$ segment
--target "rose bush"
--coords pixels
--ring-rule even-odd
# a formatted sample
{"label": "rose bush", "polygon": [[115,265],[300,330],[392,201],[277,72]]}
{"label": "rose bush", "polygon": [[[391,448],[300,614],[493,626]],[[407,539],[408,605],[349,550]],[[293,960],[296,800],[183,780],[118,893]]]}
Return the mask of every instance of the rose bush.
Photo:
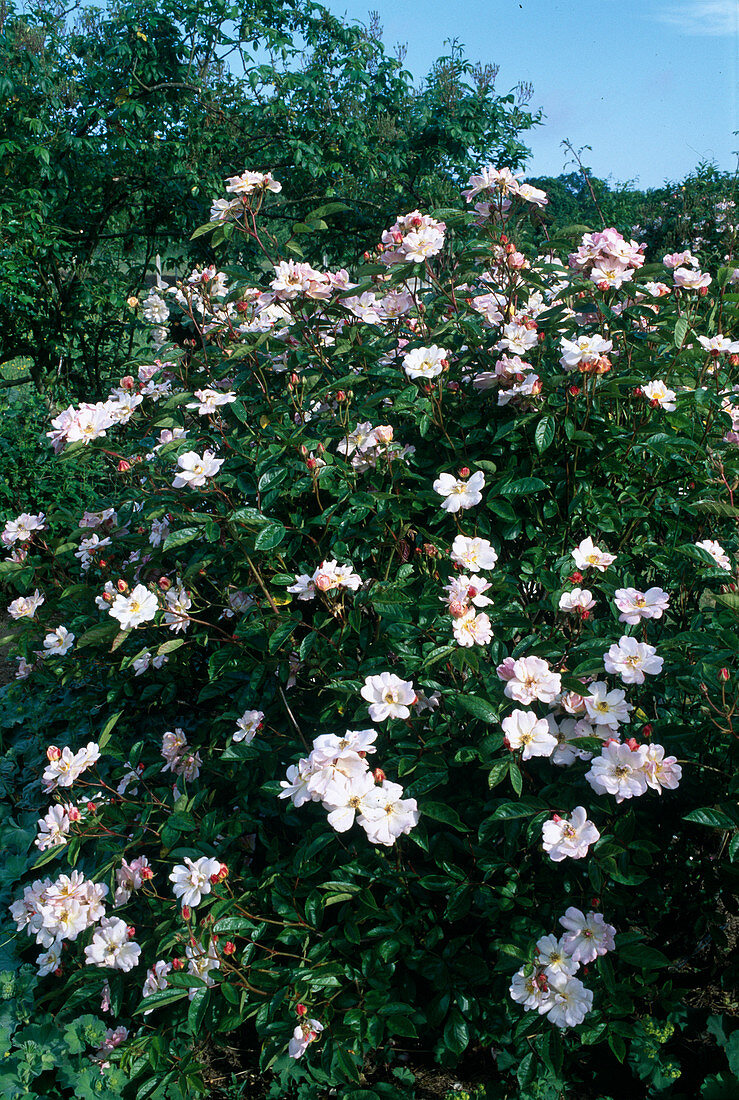
{"label": "rose bush", "polygon": [[[687,250],[655,263],[613,229],[586,235],[575,252],[556,239],[545,256],[530,250],[544,193],[491,166],[469,180],[461,209],[403,214],[353,271],[324,272],[278,255],[258,213],[278,184],[268,172],[231,177],[202,234],[245,235],[265,256],[261,283],[240,268],[198,270],[146,301],[157,358],[133,366],[104,403],[71,406],[54,417],[47,434],[62,464],[106,457],[118,486],[103,500],[10,516],[2,533],[19,682],[5,690],[9,706],[25,692],[38,737],[8,733],[5,844],[15,853],[3,881],[16,954],[5,965],[36,988],[57,1027],[83,1012],[108,1029],[93,1050],[95,1094],[188,1097],[208,1090],[202,1067],[226,1047],[254,1051],[273,1076],[272,1095],[413,1096],[412,1056],[482,1073],[490,1096],[728,1095],[736,1068],[731,971],[721,955],[736,926],[726,902],[736,881],[737,540],[736,279],[730,263],[709,274]],[[23,1063],[23,1017],[7,1018],[6,1088],[52,1095],[51,1066]],[[190,327],[187,348],[168,343],[170,321]],[[688,1055],[697,1041],[711,1054],[700,1063]]]}

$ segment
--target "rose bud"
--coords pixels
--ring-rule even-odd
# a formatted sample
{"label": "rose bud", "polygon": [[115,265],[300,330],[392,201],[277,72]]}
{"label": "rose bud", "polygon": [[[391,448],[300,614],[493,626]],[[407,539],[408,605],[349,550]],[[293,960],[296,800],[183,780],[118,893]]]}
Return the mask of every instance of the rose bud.
{"label": "rose bud", "polygon": [[120,473],[128,472],[131,469],[130,464],[127,460],[121,459],[117,466],[117,471]]}
{"label": "rose bud", "polygon": [[379,768],[377,768],[373,771],[373,775],[376,783],[380,784],[386,779],[385,774],[383,770]]}
{"label": "rose bud", "polygon": [[[79,808],[75,806],[70,805],[67,810],[67,815],[70,821],[73,822],[80,820],[81,816]],[[90,806],[95,804],[88,803],[87,808],[90,809]]]}
{"label": "rose bud", "polygon": [[464,478],[469,477],[470,471],[468,467],[465,466],[459,469],[459,477]]}
{"label": "rose bud", "polygon": [[584,579],[583,574],[576,570],[568,578],[568,580],[573,583],[578,584]]}
{"label": "rose bud", "polygon": [[86,806],[87,810],[91,813],[95,813],[97,810],[97,806],[95,802],[89,801]]}
{"label": "rose bud", "polygon": [[127,926],[126,932],[129,939],[133,939],[136,933],[135,927],[131,925],[132,926]]}
{"label": "rose bud", "polygon": [[568,389],[569,394],[574,397],[580,393],[580,387],[575,385],[571,385]]}
{"label": "rose bud", "polygon": [[647,739],[651,737],[653,731],[653,727],[651,723],[646,723],[642,730],[642,736]]}
{"label": "rose bud", "polygon": [[719,673],[719,679],[725,682],[730,679],[730,673],[728,668],[722,667]]}
{"label": "rose bud", "polygon": [[172,962],[172,966],[173,970],[178,971],[183,970],[185,965],[184,961],[179,958],[175,958]]}
{"label": "rose bud", "polygon": [[161,576],[158,581],[158,587],[163,591],[167,591],[172,587],[172,582],[165,576]]}
{"label": "rose bud", "polygon": [[127,582],[120,577],[116,583],[117,590],[121,593],[125,593],[128,588]]}
{"label": "rose bud", "polygon": [[51,762],[53,762],[60,759],[62,754],[60,749],[56,746],[53,745],[48,747],[46,751],[47,759]]}
{"label": "rose bud", "polygon": [[191,909],[187,906],[183,906],[181,912],[183,920],[188,921],[191,915]]}
{"label": "rose bud", "polygon": [[129,391],[133,390],[135,384],[134,380],[132,376],[128,375],[121,378],[120,381],[120,387],[125,390]]}
{"label": "rose bud", "polygon": [[229,955],[233,954],[236,950],[236,945],[231,941],[227,941],[223,948],[223,955]]}
{"label": "rose bud", "polygon": [[296,1006],[296,1012],[298,1016],[303,1016],[307,1014],[307,1009],[305,1005],[299,1002]]}
{"label": "rose bud", "polygon": [[639,749],[639,745],[635,738],[631,737],[625,742],[628,746],[633,753]]}

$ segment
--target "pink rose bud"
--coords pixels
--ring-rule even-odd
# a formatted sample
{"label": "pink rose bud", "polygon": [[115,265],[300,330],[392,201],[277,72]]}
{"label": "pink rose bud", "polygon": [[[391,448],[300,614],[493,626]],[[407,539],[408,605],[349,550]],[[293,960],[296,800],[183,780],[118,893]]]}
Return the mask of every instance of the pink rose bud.
{"label": "pink rose bud", "polygon": [[728,681],[730,678],[730,673],[728,668],[722,667],[719,673],[719,679],[723,681]]}
{"label": "pink rose bud", "polygon": [[384,443],[390,443],[393,439],[393,427],[389,425],[380,425],[375,430],[375,436],[378,441]]}
{"label": "pink rose bud", "polygon": [[379,768],[374,770],[373,775],[376,783],[381,784],[385,779],[385,774],[383,770]]}
{"label": "pink rose bud", "polygon": [[124,579],[120,578],[117,580],[116,585],[117,590],[121,593],[125,593],[128,587],[127,583]]}
{"label": "pink rose bud", "polygon": [[625,742],[628,746],[632,752],[637,751],[639,747],[638,743],[634,737],[631,737]]}
{"label": "pink rose bud", "polygon": [[[70,806],[67,810],[67,814],[71,822],[75,822],[81,819],[81,814],[79,808],[75,806]],[[88,810],[90,806],[90,803],[88,803]]]}
{"label": "pink rose bud", "polygon": [[165,576],[161,576],[158,581],[158,585],[161,590],[166,592],[171,588],[172,582]]}
{"label": "pink rose bud", "polygon": [[86,806],[88,812],[93,813],[97,812],[97,806],[95,802],[89,801]]}
{"label": "pink rose bud", "polygon": [[576,584],[581,583],[583,579],[583,574],[578,571],[574,571],[568,578],[569,581]]}
{"label": "pink rose bud", "polygon": [[468,467],[465,466],[459,469],[459,477],[464,478],[469,477],[470,471]]}
{"label": "pink rose bud", "polygon": [[296,1006],[296,1011],[297,1015],[302,1017],[307,1014],[307,1009],[305,1005],[299,1002]]}
{"label": "pink rose bud", "polygon": [[227,941],[223,949],[223,955],[229,955],[233,954],[236,950],[236,945],[231,941]]}
{"label": "pink rose bud", "polygon": [[178,971],[183,970],[185,965],[184,961],[179,958],[175,958],[172,962],[172,966],[173,970]]}
{"label": "pink rose bud", "polygon": [[117,466],[117,471],[121,473],[130,471],[130,463],[126,460],[121,459]]}
{"label": "pink rose bud", "polygon": [[451,601],[450,600],[449,609],[450,614],[455,618],[459,618],[465,614],[466,609],[465,604],[461,601],[456,599]]}
{"label": "pink rose bud", "polygon": [[125,390],[132,391],[135,385],[134,380],[132,376],[128,375],[121,378],[120,381],[120,387]]}
{"label": "pink rose bud", "polygon": [[132,926],[127,926],[126,932],[129,939],[133,939],[136,933],[135,927],[131,925]]}
{"label": "pink rose bud", "polygon": [[61,750],[57,747],[52,745],[48,747],[46,751],[47,759],[51,762],[61,759]]}
{"label": "pink rose bud", "polygon": [[303,443],[300,447],[300,452],[303,457],[306,457],[308,454],[308,450],[307,448]]}
{"label": "pink rose bud", "polygon": [[315,458],[311,457],[306,460],[306,465],[309,470],[315,470],[318,466],[318,462]]}
{"label": "pink rose bud", "polygon": [[561,816],[556,813],[554,813],[552,817],[552,819],[555,823],[559,823],[562,819]]}
{"label": "pink rose bud", "polygon": [[729,356],[729,364],[732,366],[739,366],[739,354],[734,353]]}

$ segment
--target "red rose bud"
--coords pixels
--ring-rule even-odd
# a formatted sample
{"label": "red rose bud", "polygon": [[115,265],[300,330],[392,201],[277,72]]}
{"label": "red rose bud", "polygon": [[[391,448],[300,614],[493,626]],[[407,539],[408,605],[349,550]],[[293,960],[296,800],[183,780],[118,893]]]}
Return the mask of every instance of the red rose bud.
{"label": "red rose bud", "polygon": [[373,775],[376,783],[380,784],[386,779],[385,774],[383,770],[379,768],[374,770]]}
{"label": "red rose bud", "polygon": [[729,356],[729,364],[732,366],[739,366],[739,354],[734,353]]}
{"label": "red rose bud", "polygon": [[221,863],[220,868],[218,875],[218,880],[223,881],[227,876],[228,878],[229,871],[228,867],[225,863]]}
{"label": "red rose bud", "polygon": [[227,941],[223,949],[223,955],[229,955],[233,954],[236,950],[236,945],[231,941]]}
{"label": "red rose bud", "polygon": [[133,939],[136,933],[135,927],[131,925],[132,926],[127,926],[127,936],[129,939]]}
{"label": "red rose bud", "polygon": [[444,369],[448,369],[450,364],[449,365],[449,360],[445,358],[444,358],[440,360],[440,364]]}
{"label": "red rose bud", "polygon": [[304,443],[300,447],[300,452],[303,457],[306,457],[308,454],[308,450]]}
{"label": "red rose bud", "polygon": [[590,611],[588,610],[582,610],[581,613],[581,618],[584,620],[589,619],[590,615]]}
{"label": "red rose bud", "polygon": [[581,583],[583,579],[583,574],[578,571],[574,571],[568,578],[569,581],[576,584]]}
{"label": "red rose bud", "polygon": [[296,1004],[296,1011],[297,1015],[302,1017],[307,1014],[307,1007],[301,1003]]}
{"label": "red rose bud", "polygon": [[130,471],[130,463],[126,460],[120,460],[117,466],[117,471],[121,473]]}
{"label": "red rose bud", "polygon": [[651,723],[646,723],[642,730],[642,736],[647,739],[651,737],[653,731],[653,727]]}
{"label": "red rose bud", "polygon": [[562,819],[561,816],[556,813],[554,813],[551,820],[558,824]]}
{"label": "red rose bud", "polygon": [[638,751],[639,745],[635,738],[631,737],[631,738],[627,739],[626,743],[632,752]]}
{"label": "red rose bud", "polygon": [[336,392],[336,399],[338,402],[342,402],[346,400],[346,393],[343,389]]}
{"label": "red rose bud", "polygon": [[636,397],[641,397],[642,395],[642,390],[640,387],[636,387],[633,391],[633,395]]}
{"label": "red rose bud", "polygon": [[174,971],[179,971],[184,969],[185,964],[183,960],[179,958],[175,958],[172,963],[172,967]]}
{"label": "red rose bud", "polygon": [[580,387],[576,385],[571,385],[568,389],[569,394],[574,397],[580,393]]}
{"label": "red rose bud", "polygon": [[593,897],[591,900],[591,908],[595,908],[599,907],[600,903],[600,898],[598,897]]}
{"label": "red rose bud", "polygon": [[154,872],[152,868],[147,866],[142,868],[139,873],[143,880],[149,880],[153,879]]}
{"label": "red rose bud", "polygon": [[191,909],[187,906],[183,906],[181,912],[182,917],[185,921],[189,920],[191,915]]}
{"label": "red rose bud", "polygon": [[172,586],[172,582],[165,576],[161,576],[157,582],[160,589],[165,592],[169,590]]}
{"label": "red rose bud", "polygon": [[[75,806],[69,806],[67,813],[70,821],[73,822],[80,820],[81,814],[79,808]],[[88,803],[87,807],[89,811],[90,806],[95,804]]]}
{"label": "red rose bud", "polygon": [[459,477],[464,478],[469,477],[470,473],[469,468],[465,466],[459,469]]}
{"label": "red rose bud", "polygon": [[86,806],[87,810],[91,813],[95,813],[97,809],[96,803],[89,801]]}
{"label": "red rose bud", "polygon": [[719,673],[719,680],[727,682],[730,678],[730,673],[728,668],[722,667]]}
{"label": "red rose bud", "polygon": [[126,593],[128,586],[126,581],[120,578],[116,583],[117,590],[121,593]]}
{"label": "red rose bud", "polygon": [[120,379],[120,387],[125,390],[132,391],[134,387],[134,381],[133,377],[129,375],[130,376],[125,376]]}

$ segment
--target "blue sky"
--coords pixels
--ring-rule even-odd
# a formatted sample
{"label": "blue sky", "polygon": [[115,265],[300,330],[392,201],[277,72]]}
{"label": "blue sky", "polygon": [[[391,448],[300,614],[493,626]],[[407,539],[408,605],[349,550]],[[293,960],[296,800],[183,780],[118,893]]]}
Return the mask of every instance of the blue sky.
{"label": "blue sky", "polygon": [[738,92],[739,68],[739,0],[456,0],[321,0],[336,15],[366,23],[370,9],[379,12],[386,48],[398,43],[407,45],[405,65],[420,80],[436,57],[445,52],[445,39],[459,38],[471,60],[499,64],[498,90],[505,93],[522,80],[534,85],[532,105],[544,109],[545,123],[525,138],[533,152],[529,173],[557,175],[565,169],[566,152],[560,146],[563,139],[593,148],[583,157],[597,175],[619,182],[631,180],[644,188],[683,178],[702,159],[714,160],[722,169],[734,170],[739,142]]}

